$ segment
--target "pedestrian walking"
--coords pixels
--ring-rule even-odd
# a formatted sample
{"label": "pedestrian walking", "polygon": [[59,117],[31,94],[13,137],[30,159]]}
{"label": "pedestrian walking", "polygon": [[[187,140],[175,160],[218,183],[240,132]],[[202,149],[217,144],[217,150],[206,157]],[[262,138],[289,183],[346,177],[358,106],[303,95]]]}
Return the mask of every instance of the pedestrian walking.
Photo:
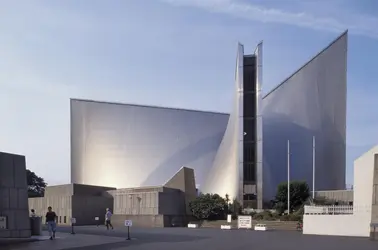
{"label": "pedestrian walking", "polygon": [[47,224],[50,237],[50,241],[51,240],[55,239],[56,228],[57,216],[55,212],[53,211],[51,206],[48,207],[48,212],[46,214],[46,224]]}
{"label": "pedestrian walking", "polygon": [[109,208],[106,209],[105,220],[105,224],[108,231],[111,226],[112,231],[114,229],[111,223],[111,222],[112,213]]}

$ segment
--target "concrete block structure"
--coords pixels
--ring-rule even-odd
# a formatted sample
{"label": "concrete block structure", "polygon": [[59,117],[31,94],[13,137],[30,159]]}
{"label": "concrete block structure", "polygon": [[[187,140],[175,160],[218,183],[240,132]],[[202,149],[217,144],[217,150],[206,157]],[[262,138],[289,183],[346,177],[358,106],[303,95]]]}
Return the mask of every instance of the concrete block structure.
{"label": "concrete block structure", "polygon": [[31,236],[28,208],[28,192],[27,188],[26,165],[25,156],[0,152],[0,217],[6,217],[6,229],[0,229],[0,238],[27,238]]}
{"label": "concrete block structure", "polygon": [[143,227],[163,227],[177,225],[184,225],[190,217],[189,214],[189,202],[197,196],[193,169],[182,167],[177,173],[162,186],[117,189],[108,187],[93,186],[78,184],[72,184],[48,187],[46,189],[44,197],[29,199],[29,207],[35,209],[37,215],[44,217],[48,206],[52,206],[58,217],[58,224],[69,225],[71,218],[76,218],[77,225],[92,225],[96,224],[95,217],[100,217],[99,223],[104,224],[104,216],[106,208],[110,208],[113,212],[113,216],[112,220],[114,225],[119,226],[123,225],[125,219],[129,219],[133,220],[133,225]]}
{"label": "concrete block structure", "polygon": [[197,196],[194,174],[194,170],[183,166],[175,175],[162,186],[127,189],[121,189],[108,192],[114,197],[114,224],[122,224],[125,219],[132,219],[135,226],[148,227],[159,227],[182,226],[186,224],[190,218],[189,202]]}
{"label": "concrete block structure", "polygon": [[303,234],[333,235],[369,237],[371,232],[370,223],[378,223],[378,146],[376,146],[354,161],[354,178],[353,205],[347,206],[305,206],[305,211],[303,229]]}
{"label": "concrete block structure", "polygon": [[104,222],[105,208],[113,208],[113,200],[111,196],[107,195],[106,191],[114,189],[115,188],[93,186],[74,184],[69,184],[67,185],[62,185],[47,187],[45,191],[45,197],[29,198],[29,205],[30,209],[35,209],[37,216],[41,216],[44,223],[45,219],[45,215],[49,206],[51,206],[58,216],[58,224],[67,225],[71,224],[71,218],[77,218],[77,225],[84,225],[95,224],[95,217],[100,217],[100,222]]}

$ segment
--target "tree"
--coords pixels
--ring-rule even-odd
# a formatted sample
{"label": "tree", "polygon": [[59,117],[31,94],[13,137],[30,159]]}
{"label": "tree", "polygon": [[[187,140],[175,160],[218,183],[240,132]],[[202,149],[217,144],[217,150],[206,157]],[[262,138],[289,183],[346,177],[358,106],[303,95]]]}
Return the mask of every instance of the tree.
{"label": "tree", "polygon": [[194,217],[195,217],[200,220],[211,220],[224,219],[226,210],[227,204],[226,200],[217,194],[200,194],[197,198],[189,203],[189,207]]}
{"label": "tree", "polygon": [[45,189],[47,185],[47,184],[44,180],[44,179],[38,176],[33,172],[27,169],[26,172],[27,178],[28,192],[28,196],[31,197],[43,197],[44,195]]}
{"label": "tree", "polygon": [[230,202],[228,205],[229,212],[232,214],[232,219],[236,219],[238,215],[240,215],[242,212],[242,207],[240,203],[239,203],[237,199],[234,198],[231,204]]}
{"label": "tree", "polygon": [[[302,181],[293,181],[291,182],[290,183],[290,212],[291,210],[300,208],[305,201],[309,198],[310,194],[309,187],[306,182]],[[274,206],[280,213],[284,212],[287,208],[287,200],[288,186],[287,182],[283,182],[278,185],[277,190],[277,191],[274,202]]]}

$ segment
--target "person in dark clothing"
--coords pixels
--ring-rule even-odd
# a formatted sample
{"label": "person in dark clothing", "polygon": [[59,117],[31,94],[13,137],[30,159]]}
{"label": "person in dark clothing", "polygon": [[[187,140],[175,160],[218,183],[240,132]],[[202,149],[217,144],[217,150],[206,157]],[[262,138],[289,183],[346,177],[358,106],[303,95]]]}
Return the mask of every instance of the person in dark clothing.
{"label": "person in dark clothing", "polygon": [[111,223],[111,220],[112,214],[109,208],[106,209],[105,220],[105,224],[107,228],[108,231],[111,226],[111,229],[114,229]]}
{"label": "person in dark clothing", "polygon": [[56,226],[57,215],[56,214],[53,210],[52,212],[52,208],[50,205],[48,208],[48,212],[46,214],[46,224],[48,225],[48,229],[50,236],[50,240],[53,240],[55,238]]}

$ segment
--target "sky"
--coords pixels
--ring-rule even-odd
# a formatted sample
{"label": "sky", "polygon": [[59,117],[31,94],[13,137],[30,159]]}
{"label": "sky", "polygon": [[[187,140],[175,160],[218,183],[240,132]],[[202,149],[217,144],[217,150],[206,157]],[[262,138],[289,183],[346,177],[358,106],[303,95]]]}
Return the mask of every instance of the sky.
{"label": "sky", "polygon": [[252,53],[258,42],[264,40],[264,82],[263,91],[266,93],[301,66],[345,30],[349,28],[348,69],[347,157],[347,183],[353,183],[353,160],[378,142],[378,84],[377,80],[378,52],[378,1],[372,0],[139,0],[79,1],[75,0],[53,1],[1,0],[0,8],[0,151],[16,153],[26,155],[27,167],[41,176],[51,185],[70,183],[70,155],[69,98],[79,98],[216,111],[229,112],[232,107],[235,59],[238,41],[244,44],[246,53]]}

